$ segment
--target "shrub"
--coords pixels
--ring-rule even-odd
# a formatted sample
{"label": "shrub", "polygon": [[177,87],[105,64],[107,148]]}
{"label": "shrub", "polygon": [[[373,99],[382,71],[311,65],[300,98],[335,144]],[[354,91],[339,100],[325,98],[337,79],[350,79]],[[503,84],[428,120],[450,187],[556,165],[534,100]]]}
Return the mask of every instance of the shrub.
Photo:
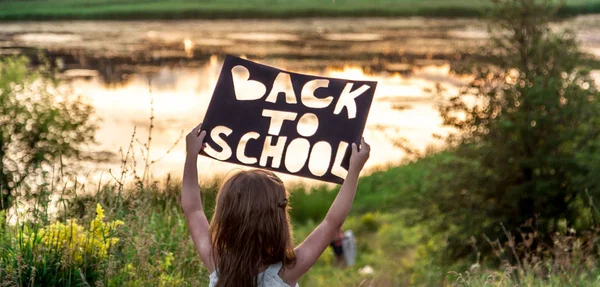
{"label": "shrub", "polygon": [[[476,65],[472,81],[459,95],[451,97],[440,109],[444,125],[457,130],[448,138],[455,157],[438,167],[439,171],[429,180],[434,184],[422,205],[424,214],[430,214],[429,219],[444,218],[437,231],[448,232],[449,257],[460,258],[470,255],[469,237],[485,234],[494,239],[503,236],[500,222],[509,230],[516,230],[521,223],[536,217],[541,239],[552,245],[550,235],[560,229],[560,220],[579,224],[578,228],[585,229],[592,227],[597,216],[588,202],[600,195],[597,172],[600,168],[600,91],[583,64],[584,60],[573,33],[566,31],[558,32],[550,25],[554,15],[551,0],[497,0],[493,13],[490,42],[482,51],[491,56],[490,62]],[[490,255],[491,249],[482,250],[482,257]]]}
{"label": "shrub", "polygon": [[9,57],[0,59],[0,210],[11,208],[17,188],[24,196],[38,190],[32,182],[41,178],[47,180],[45,171],[59,160],[76,159],[84,158],[85,145],[94,142],[94,136],[97,127],[93,119],[94,109],[80,97],[71,97],[64,94],[59,88],[53,72],[45,65],[35,68],[30,68],[28,59],[24,57]]}
{"label": "shrub", "polygon": [[109,222],[104,222],[104,210],[101,205],[97,203],[96,210],[96,215],[87,228],[79,224],[76,219],[71,219],[64,222],[56,222],[44,227],[40,227],[33,223],[25,223],[15,228],[5,228],[2,235],[9,237],[2,239],[4,247],[0,251],[0,283],[23,285],[26,281],[28,286],[41,286],[70,285],[92,284],[99,281],[112,256],[111,249],[120,240],[114,235],[118,228],[124,222],[117,220]]}
{"label": "shrub", "polygon": [[375,214],[371,213],[365,213],[361,218],[361,224],[363,228],[367,231],[372,232],[376,232],[379,228],[380,225],[376,218]]}

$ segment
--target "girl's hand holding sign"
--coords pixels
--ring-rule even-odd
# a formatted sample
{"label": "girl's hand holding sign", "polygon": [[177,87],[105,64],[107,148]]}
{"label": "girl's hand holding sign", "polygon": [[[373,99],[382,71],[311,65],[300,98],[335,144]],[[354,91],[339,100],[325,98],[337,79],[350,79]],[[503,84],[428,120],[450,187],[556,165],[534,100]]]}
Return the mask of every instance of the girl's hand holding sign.
{"label": "girl's hand holding sign", "polygon": [[206,135],[206,131],[202,131],[201,129],[202,123],[200,123],[197,127],[192,130],[186,137],[186,152],[189,154],[194,155],[198,155],[202,149],[203,150],[206,146],[206,144],[204,141]]}

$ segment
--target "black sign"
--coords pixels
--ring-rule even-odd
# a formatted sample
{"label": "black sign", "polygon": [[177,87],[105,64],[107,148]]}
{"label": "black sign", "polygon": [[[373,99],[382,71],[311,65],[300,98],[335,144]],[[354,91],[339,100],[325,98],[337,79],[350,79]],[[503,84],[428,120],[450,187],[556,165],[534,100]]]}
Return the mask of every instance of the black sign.
{"label": "black sign", "polygon": [[363,132],[377,83],[372,81],[356,81],[313,76],[288,72],[228,55],[225,60],[202,126],[207,132],[206,142],[207,146],[201,154],[226,162],[235,163],[329,182],[342,183],[347,173],[352,143],[359,143]]}

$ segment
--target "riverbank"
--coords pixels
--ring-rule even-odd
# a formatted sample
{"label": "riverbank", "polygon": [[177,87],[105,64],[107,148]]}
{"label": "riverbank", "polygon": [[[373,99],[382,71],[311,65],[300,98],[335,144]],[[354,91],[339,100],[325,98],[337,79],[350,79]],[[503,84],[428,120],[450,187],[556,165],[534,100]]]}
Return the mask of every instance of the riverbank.
{"label": "riverbank", "polygon": [[[468,0],[462,1],[455,0],[441,1],[437,0],[407,1],[334,0],[325,2],[316,0],[296,1],[253,0],[245,1],[228,0],[224,1],[202,1],[182,0],[165,2],[156,0],[150,0],[141,2],[130,0],[120,1],[94,0],[82,2],[74,0],[48,1],[33,0],[35,1],[6,1],[0,2],[0,21],[47,20],[97,20],[101,19],[114,20],[171,19],[275,19],[298,17],[409,17],[413,16],[434,17],[482,17],[491,6],[491,1]],[[600,0],[569,0],[563,7],[559,8],[558,15],[564,17],[586,14],[600,13]]]}

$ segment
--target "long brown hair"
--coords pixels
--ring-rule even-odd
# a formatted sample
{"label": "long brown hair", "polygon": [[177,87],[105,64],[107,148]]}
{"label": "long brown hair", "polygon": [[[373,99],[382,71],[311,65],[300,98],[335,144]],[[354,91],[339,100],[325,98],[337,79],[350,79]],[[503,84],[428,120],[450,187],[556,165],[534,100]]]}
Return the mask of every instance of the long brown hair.
{"label": "long brown hair", "polygon": [[271,172],[261,170],[239,171],[225,182],[218,193],[215,211],[210,226],[213,248],[213,257],[215,261],[218,278],[217,287],[257,286],[257,277],[263,267],[279,262],[286,266],[294,265],[296,259],[293,247],[293,241],[287,203],[288,194],[281,180]]}

